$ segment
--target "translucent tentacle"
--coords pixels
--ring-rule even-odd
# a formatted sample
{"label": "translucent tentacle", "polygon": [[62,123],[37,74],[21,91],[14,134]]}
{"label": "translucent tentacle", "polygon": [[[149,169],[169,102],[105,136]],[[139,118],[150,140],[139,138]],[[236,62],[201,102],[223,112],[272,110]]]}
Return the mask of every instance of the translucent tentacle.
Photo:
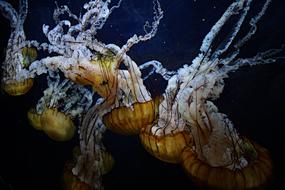
{"label": "translucent tentacle", "polygon": [[10,22],[10,24],[11,28],[15,28],[17,24],[18,20],[18,14],[15,9],[11,6],[11,4],[5,1],[0,1],[0,11],[5,18],[7,18]]}
{"label": "translucent tentacle", "polygon": [[144,69],[149,68],[147,67],[153,66],[152,70],[142,79],[144,80],[148,78],[150,76],[155,72],[158,74],[160,74],[165,80],[169,80],[172,75],[176,74],[176,72],[174,71],[169,71],[165,68],[163,66],[159,61],[153,60],[142,64],[142,65],[139,66],[139,69],[143,70]]}
{"label": "translucent tentacle", "polygon": [[209,50],[212,43],[215,38],[221,29],[224,25],[229,19],[230,17],[238,12],[245,7],[243,6],[246,0],[236,0],[236,2],[232,3],[227,9],[222,16],[214,25],[211,29],[209,33],[207,34],[203,40],[200,50],[202,53],[206,53]]}
{"label": "translucent tentacle", "polygon": [[265,13],[268,7],[271,2],[271,0],[266,0],[266,1],[263,6],[261,11],[254,17],[251,19],[250,23],[251,27],[249,32],[240,40],[239,40],[235,46],[236,49],[237,47],[237,49],[243,46],[255,33],[257,29],[257,24],[262,17]]}
{"label": "translucent tentacle", "polygon": [[249,2],[248,0],[245,6],[242,10],[242,12],[239,18],[238,22],[236,22],[236,23],[233,29],[232,28],[232,33],[224,40],[228,41],[223,45],[224,47],[219,49],[213,53],[212,58],[213,59],[217,58],[223,53],[227,50],[232,43],[240,29],[242,24],[243,24],[245,18],[250,8],[250,4],[252,1],[250,0]]}
{"label": "translucent tentacle", "polygon": [[[124,45],[123,45],[121,49],[122,53],[118,55],[118,57],[122,56],[134,45],[140,42],[141,41],[145,41],[149,40],[154,37],[157,31],[160,21],[163,17],[163,12],[159,3],[158,0],[154,0],[153,2],[154,4],[154,8],[153,6],[154,12],[154,22],[153,20],[151,27],[147,21],[145,25],[144,24],[144,29],[146,33],[144,36],[140,35],[140,36],[135,35],[128,39],[127,43]],[[152,28],[151,29],[148,33],[148,28]]]}
{"label": "translucent tentacle", "polygon": [[19,21],[18,25],[22,27],[27,16],[28,10],[28,1],[26,0],[20,0],[20,4],[19,8],[20,6],[19,12],[19,16],[18,20],[19,18],[18,23]]}

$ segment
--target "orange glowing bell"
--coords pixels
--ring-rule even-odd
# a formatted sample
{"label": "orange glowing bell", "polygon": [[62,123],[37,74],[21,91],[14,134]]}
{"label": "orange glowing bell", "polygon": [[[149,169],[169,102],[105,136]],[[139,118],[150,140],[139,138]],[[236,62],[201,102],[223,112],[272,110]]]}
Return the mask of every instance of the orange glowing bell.
{"label": "orange glowing bell", "polygon": [[94,91],[96,91],[100,96],[104,97],[108,97],[108,96],[113,88],[114,84],[115,86],[116,76],[115,72],[117,69],[117,61],[115,58],[114,54],[110,52],[109,52],[105,55],[99,55],[96,57],[98,58],[91,61],[84,62],[80,62],[78,66],[76,67],[71,68],[71,71],[66,71],[67,73],[66,72],[67,77],[77,84],[86,85],[91,85]]}
{"label": "orange glowing bell", "polygon": [[52,139],[56,141],[67,141],[71,139],[74,135],[76,129],[74,124],[70,117],[61,112],[60,113],[57,109],[51,108],[45,108],[45,109],[42,114],[41,119],[41,126],[43,131]]}
{"label": "orange glowing bell", "polygon": [[31,108],[27,113],[27,115],[29,122],[31,126],[38,130],[42,130],[41,119],[42,115],[37,113],[35,109],[36,108]]}
{"label": "orange glowing bell", "polygon": [[124,135],[132,135],[139,134],[140,130],[144,127],[148,125],[152,124],[157,117],[157,106],[154,99],[149,101],[141,103],[137,102],[132,105],[133,106],[132,108],[126,107],[124,106],[113,109],[108,113],[103,116],[103,121],[107,128],[116,133]]}
{"label": "orange glowing bell", "polygon": [[4,91],[8,94],[12,96],[19,96],[25,94],[30,90],[33,85],[33,80],[32,78],[28,78],[21,81],[11,81],[3,82],[2,87]]}
{"label": "orange glowing bell", "polygon": [[152,125],[149,125],[141,130],[140,134],[140,138],[141,142],[144,147],[150,154],[159,159],[165,162],[172,163],[179,163],[180,161],[182,151],[186,146],[191,144],[192,142],[192,138],[191,134],[189,130],[177,131],[173,130],[171,133],[167,134],[158,135],[152,133]]}
{"label": "orange glowing bell", "polygon": [[[3,80],[2,85],[2,87],[4,91],[8,94],[12,96],[19,96],[25,94],[30,90],[33,85],[33,80],[32,78],[29,78],[18,81],[14,80],[8,80],[4,82]],[[35,48],[25,47],[21,49],[21,54],[22,52],[23,59],[21,63],[23,68],[27,68],[37,57],[37,52]]]}
{"label": "orange glowing bell", "polygon": [[186,172],[202,189],[213,189],[230,190],[259,189],[263,188],[269,180],[272,174],[272,162],[266,149],[255,143],[252,143],[255,149],[256,153],[256,159],[250,160],[246,166],[242,168],[231,169],[224,167],[212,167],[208,164],[198,159],[197,154],[193,151],[192,147],[186,147],[182,153],[181,162],[182,166]]}

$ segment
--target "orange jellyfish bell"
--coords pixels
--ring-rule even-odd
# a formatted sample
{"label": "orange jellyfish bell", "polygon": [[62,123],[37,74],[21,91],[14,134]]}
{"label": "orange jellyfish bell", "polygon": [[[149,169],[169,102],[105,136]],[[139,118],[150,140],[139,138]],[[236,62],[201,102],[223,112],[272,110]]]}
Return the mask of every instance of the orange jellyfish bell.
{"label": "orange jellyfish bell", "polygon": [[104,175],[108,173],[113,169],[115,162],[114,158],[113,157],[109,152],[105,151],[103,151],[102,154],[102,162],[103,162],[100,166],[101,173]]}
{"label": "orange jellyfish bell", "polygon": [[91,85],[94,91],[96,91],[100,96],[104,97],[108,97],[110,94],[112,88],[115,84],[116,76],[116,72],[118,60],[116,59],[114,54],[110,52],[107,52],[106,55],[97,55],[96,59],[91,60],[93,61],[82,60],[78,64],[78,66],[74,67],[69,71],[69,70],[65,71],[66,76],[72,80],[73,82],[84,85]]}
{"label": "orange jellyfish bell", "polygon": [[186,124],[182,119],[178,117],[177,108],[177,102],[169,102],[169,99],[165,98],[167,99],[162,100],[158,108],[158,112],[159,116],[156,122],[143,128],[142,129],[139,136],[142,144],[147,151],[152,155],[161,160],[170,163],[178,163],[180,160],[181,153],[184,148],[188,145],[192,143],[192,136]]}
{"label": "orange jellyfish bell", "polygon": [[51,108],[45,108],[42,114],[41,118],[41,122],[42,130],[52,139],[56,141],[67,141],[71,139],[74,135],[76,127],[70,117],[61,112],[60,113],[57,109]]}
{"label": "orange jellyfish bell", "polygon": [[[26,78],[28,79],[17,80],[9,79],[6,81],[2,81],[2,87],[4,91],[8,94],[12,96],[19,96],[25,94],[30,90],[33,85],[33,79],[31,78]],[[35,48],[24,47],[21,51],[22,55],[23,58],[21,63],[23,68],[27,68],[36,58],[37,56],[37,52]]]}
{"label": "orange jellyfish bell", "polygon": [[172,163],[179,163],[180,161],[182,150],[188,145],[192,143],[192,137],[190,131],[186,129],[181,131],[177,130],[169,131],[167,133],[162,129],[157,129],[157,130],[151,125],[149,125],[141,130],[140,134],[140,138],[141,142],[144,147],[150,154],[159,159],[165,162]]}
{"label": "orange jellyfish bell", "polygon": [[7,81],[3,82],[2,87],[3,90],[8,94],[12,96],[19,96],[25,94],[30,90],[33,85],[33,80],[32,78],[28,78],[20,81],[16,81],[10,80],[12,81]]}
{"label": "orange jellyfish bell", "polygon": [[31,108],[27,113],[27,115],[30,125],[32,125],[35,129],[40,130],[42,130],[41,119],[42,115],[37,113],[35,109],[36,108]]}
{"label": "orange jellyfish bell", "polygon": [[256,189],[263,188],[270,178],[272,174],[272,162],[266,149],[255,143],[241,137],[234,128],[232,123],[225,114],[219,112],[217,107],[210,101],[203,101],[203,99],[198,99],[199,96],[193,96],[187,113],[182,116],[187,119],[187,120],[191,126],[191,132],[193,136],[193,146],[185,148],[182,153],[181,160],[182,166],[188,175],[203,189],[216,189],[229,190],[233,189],[237,190],[250,189]]}
{"label": "orange jellyfish bell", "polygon": [[139,134],[140,130],[144,127],[153,123],[157,116],[156,105],[155,100],[149,100],[151,101],[143,102],[137,102],[132,105],[132,107],[121,106],[113,109],[109,112],[103,116],[103,122],[107,128],[116,133],[124,135],[132,135]]}
{"label": "orange jellyfish bell", "polygon": [[270,158],[269,154],[267,150],[256,143],[249,144],[249,142],[244,143],[245,148],[251,147],[247,151],[246,155],[252,157],[248,161],[247,165],[243,167],[233,169],[225,167],[214,167],[200,160],[194,150],[190,147],[185,148],[182,153],[182,157],[181,162],[182,166],[186,172],[198,185],[204,189],[207,188],[214,189],[229,190],[236,189],[234,190],[255,189],[263,189],[268,182],[272,174],[272,162]]}

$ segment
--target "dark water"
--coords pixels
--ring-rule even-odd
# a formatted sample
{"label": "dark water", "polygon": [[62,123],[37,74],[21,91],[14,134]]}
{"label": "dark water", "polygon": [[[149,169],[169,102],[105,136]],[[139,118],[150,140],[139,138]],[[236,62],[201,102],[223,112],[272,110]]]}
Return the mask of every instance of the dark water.
{"label": "dark water", "polygon": [[[42,96],[41,92],[46,87],[44,77],[39,77],[31,91],[22,97],[10,97],[2,92],[0,96],[1,119],[0,146],[0,183],[3,189],[28,189],[55,190],[60,189],[63,165],[65,161],[71,158],[71,150],[79,141],[75,138],[69,142],[62,143],[54,142],[41,132],[35,130],[27,123],[26,112]],[[216,102],[221,112],[227,114],[241,134],[254,140],[265,147],[270,151],[275,167],[273,179],[268,189],[280,189],[285,183],[285,166],[283,153],[285,142],[284,127],[285,89],[285,59],[269,65],[242,68],[226,79],[226,84],[223,94]],[[139,64],[154,59],[161,61],[166,68],[174,70],[191,61],[197,54],[203,38],[231,2],[224,0],[199,0],[195,2],[191,0],[160,0],[164,13],[164,17],[160,25],[156,37],[150,41],[134,46],[128,54]],[[159,189],[196,189],[195,185],[187,177],[179,166],[165,163],[158,160],[149,155],[140,144],[137,136],[127,137],[107,132],[104,138],[105,145],[114,157],[116,161],[114,169],[103,178],[105,189],[146,189],[150,190]],[[142,34],[144,22],[152,19],[152,1],[124,0],[120,8],[112,14],[104,27],[98,34],[98,39],[106,43],[114,43],[121,46],[135,33]],[[259,24],[258,32],[243,50],[241,56],[246,57],[271,48],[278,48],[285,43],[285,14],[284,10],[285,4],[283,0],[273,0],[266,14]],[[50,0],[30,0],[29,13],[25,26],[28,39],[46,41],[41,30],[43,23],[53,25],[52,15],[55,4]],[[0,22],[0,29],[1,63],[3,60],[3,50],[6,45],[9,34],[9,23],[1,17]],[[162,93],[166,83],[158,76],[153,76],[150,80],[158,79],[156,84],[146,82],[147,87],[155,94]],[[69,1],[60,0],[57,4],[67,4],[76,13],[80,13],[78,9],[84,1],[79,0]],[[253,10],[259,10],[260,4],[256,3]],[[14,6],[18,3],[10,1]]]}

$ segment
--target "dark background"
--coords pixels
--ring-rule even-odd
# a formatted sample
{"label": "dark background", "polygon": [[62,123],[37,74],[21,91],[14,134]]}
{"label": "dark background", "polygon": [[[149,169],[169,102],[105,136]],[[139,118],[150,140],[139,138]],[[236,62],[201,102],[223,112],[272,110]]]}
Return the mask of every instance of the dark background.
{"label": "dark background", "polygon": [[[46,86],[44,76],[39,76],[35,82],[34,86],[26,95],[19,97],[10,97],[1,91],[0,100],[1,115],[0,150],[0,189],[12,189],[16,190],[27,189],[56,190],[61,188],[62,171],[65,161],[71,158],[71,150],[78,142],[77,137],[71,141],[62,143],[52,141],[44,133],[34,130],[28,123],[26,116],[27,110],[37,102]],[[272,181],[267,189],[277,189],[285,184],[285,166],[283,153],[285,143],[284,126],[285,90],[285,60],[283,59],[269,65],[242,68],[228,77],[222,96],[215,102],[218,106],[220,111],[227,114],[241,134],[249,137],[268,149],[271,153],[275,168]],[[231,2],[226,0],[160,0],[164,13],[157,35],[151,40],[137,45],[130,50],[129,55],[139,64],[154,59],[159,60],[168,70],[175,70],[185,64],[190,64],[192,60],[198,53],[203,38]],[[104,138],[105,144],[116,160],[115,166],[109,174],[105,175],[103,181],[106,190],[121,189],[191,189],[196,188],[179,166],[162,162],[149,155],[140,144],[137,136],[126,137],[107,132]],[[143,34],[143,26],[146,20],[152,21],[152,0],[124,0],[120,8],[115,10],[108,20],[104,27],[98,34],[98,39],[106,43],[114,43],[121,46],[135,33]],[[271,0],[273,1],[259,25],[258,32],[243,49],[240,57],[247,57],[254,56],[257,52],[264,51],[270,48],[278,48],[285,43],[285,3],[281,0]],[[25,23],[25,31],[28,39],[34,39],[42,42],[46,41],[41,29],[43,23],[53,26],[52,15],[55,4],[53,0],[30,0],[28,17]],[[0,16],[0,33],[1,63],[4,58],[3,52],[7,42],[10,32],[9,22]],[[163,93],[166,83],[161,77],[154,75],[145,83],[154,95]],[[67,4],[73,12],[79,14],[81,5],[86,1],[79,0],[67,1],[59,0],[58,5]],[[252,14],[259,10],[262,1],[253,2]],[[17,1],[8,1],[16,7]]]}

